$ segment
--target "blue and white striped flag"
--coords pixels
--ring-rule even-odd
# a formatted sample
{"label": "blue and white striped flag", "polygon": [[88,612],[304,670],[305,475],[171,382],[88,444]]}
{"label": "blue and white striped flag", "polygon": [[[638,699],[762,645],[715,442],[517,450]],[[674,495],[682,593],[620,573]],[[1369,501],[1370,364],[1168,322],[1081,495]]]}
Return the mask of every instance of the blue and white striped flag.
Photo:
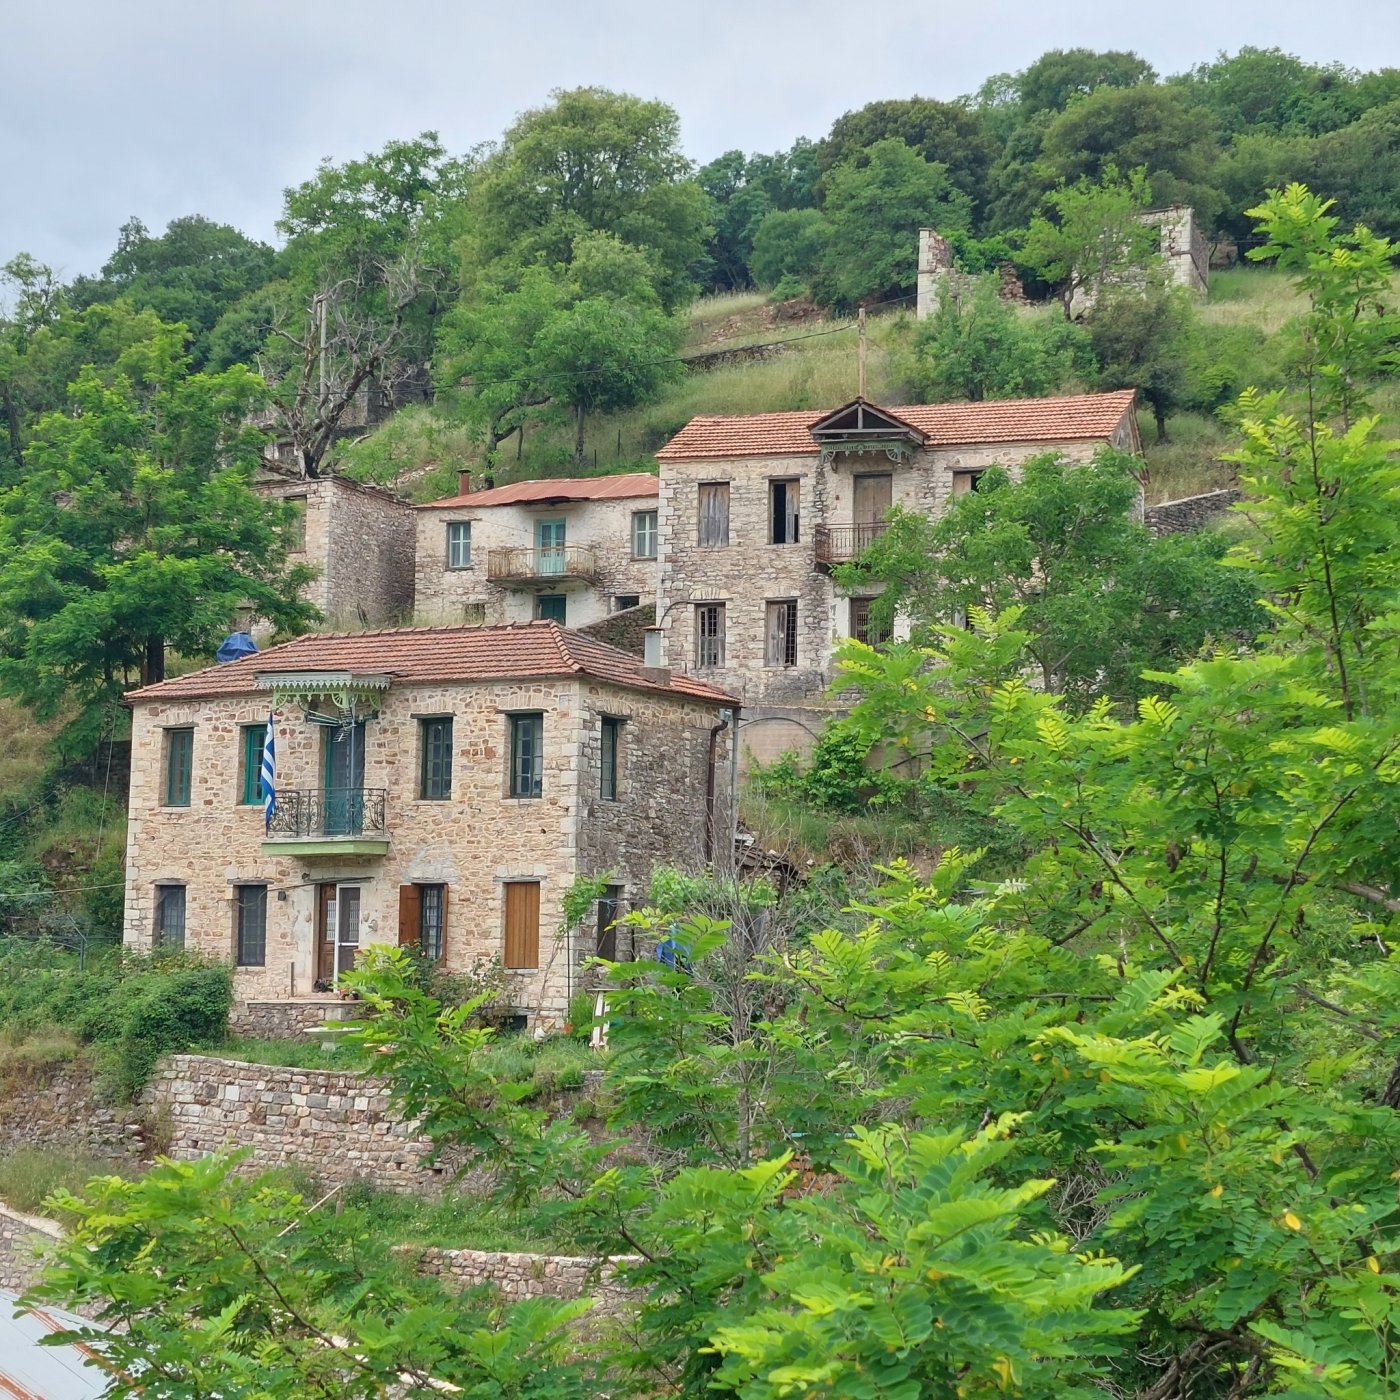
{"label": "blue and white striped flag", "polygon": [[265,733],[265,740],[261,760],[260,777],[265,817],[265,831],[269,831],[276,804],[275,785],[275,760],[274,717],[270,711]]}

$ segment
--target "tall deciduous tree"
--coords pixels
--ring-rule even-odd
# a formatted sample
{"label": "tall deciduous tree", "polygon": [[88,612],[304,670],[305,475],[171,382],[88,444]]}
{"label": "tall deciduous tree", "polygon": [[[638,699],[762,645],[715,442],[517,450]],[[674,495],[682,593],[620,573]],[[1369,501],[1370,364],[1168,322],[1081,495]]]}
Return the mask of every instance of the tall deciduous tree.
{"label": "tall deciduous tree", "polygon": [[1181,405],[1190,391],[1189,365],[1196,315],[1190,292],[1167,285],[1161,274],[1150,270],[1133,282],[1102,286],[1087,318],[1088,333],[1099,368],[1099,382],[1103,388],[1135,388],[1152,410],[1159,444],[1167,440],[1167,416]]}
{"label": "tall deciduous tree", "polygon": [[207,654],[237,620],[245,605],[280,629],[299,630],[315,616],[297,593],[311,575],[307,568],[285,566],[287,511],[250,490],[262,438],[248,422],[264,391],[258,377],[246,368],[190,376],[185,371],[178,325],[128,357],[128,371],[104,376],[86,366],[71,386],[69,405],[40,419],[27,450],[25,477],[0,495],[0,687],[47,718],[61,713],[75,739],[93,739],[134,677],[146,682],[163,678],[167,647],[189,656]]}

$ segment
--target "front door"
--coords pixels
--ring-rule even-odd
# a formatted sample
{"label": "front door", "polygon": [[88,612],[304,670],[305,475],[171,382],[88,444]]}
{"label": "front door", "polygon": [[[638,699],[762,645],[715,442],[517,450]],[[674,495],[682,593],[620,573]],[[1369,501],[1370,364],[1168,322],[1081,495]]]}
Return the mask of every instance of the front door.
{"label": "front door", "polygon": [[881,533],[885,519],[892,505],[892,475],[888,473],[858,474],[854,478],[854,502],[855,546],[857,550],[863,549]]}
{"label": "front door", "polygon": [[339,974],[353,967],[360,943],[361,887],[354,884],[323,883],[317,886],[317,941],[316,980],[331,989],[338,983]]}
{"label": "front door", "polygon": [[324,790],[322,800],[322,833],[329,835],[343,835],[358,833],[363,827],[363,795],[365,764],[365,724],[361,721],[353,724],[324,728]]}
{"label": "front door", "polygon": [[561,519],[537,520],[535,527],[535,537],[539,574],[545,576],[559,575],[565,573],[565,521]]}

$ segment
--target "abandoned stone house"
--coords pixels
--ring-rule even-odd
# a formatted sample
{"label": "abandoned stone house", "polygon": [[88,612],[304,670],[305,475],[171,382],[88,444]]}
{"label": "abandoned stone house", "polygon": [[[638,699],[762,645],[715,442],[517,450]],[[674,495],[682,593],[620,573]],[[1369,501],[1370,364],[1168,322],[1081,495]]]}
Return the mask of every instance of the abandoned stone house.
{"label": "abandoned stone house", "polygon": [[1140,452],[1133,390],[1052,398],[883,408],[860,399],[830,412],[777,412],[744,417],[696,417],[660,451],[658,624],[665,664],[740,696],[744,709],[743,748],[763,761],[791,748],[805,748],[831,714],[832,650],[847,636],[873,641],[869,596],[848,596],[833,583],[831,566],[850,560],[883,531],[888,511],[896,504],[938,516],[957,493],[976,489],[981,471],[998,464],[1016,474],[1029,457],[1052,450],[1081,463],[1104,445]]}
{"label": "abandoned stone house", "polygon": [[[738,721],[734,699],[705,679],[670,673],[548,621],[493,627],[420,628],[306,636],[267,651],[134,691],[124,939],[134,949],[179,945],[232,962],[238,1000],[300,999],[328,989],[369,943],[408,944],[448,971],[468,972],[482,960],[500,959],[513,1008],[548,1021],[563,1014],[587,956],[628,956],[630,931],[614,926],[619,913],[641,897],[659,863],[698,867],[730,833],[729,739]],[[583,927],[564,931],[564,896],[577,878],[607,873],[607,889]],[[273,730],[274,803],[267,813],[259,778],[269,723]]]}
{"label": "abandoned stone house", "polygon": [[390,492],[332,475],[309,479],[268,474],[254,486],[260,496],[290,503],[296,508],[298,524],[290,562],[306,562],[318,571],[305,590],[305,598],[321,612],[330,627],[383,626],[411,620],[414,604],[414,512],[409,504]]}
{"label": "abandoned stone house", "polygon": [[644,473],[589,478],[536,480],[473,491],[471,474],[463,472],[459,495],[417,507],[416,614],[419,622],[493,624],[545,618],[569,627],[581,627],[655,599],[657,558],[657,477]]}

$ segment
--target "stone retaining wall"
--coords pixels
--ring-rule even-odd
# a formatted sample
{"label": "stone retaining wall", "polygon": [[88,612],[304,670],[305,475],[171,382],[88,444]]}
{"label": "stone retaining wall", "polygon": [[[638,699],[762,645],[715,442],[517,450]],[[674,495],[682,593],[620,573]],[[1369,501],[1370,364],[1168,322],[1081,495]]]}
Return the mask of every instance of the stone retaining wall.
{"label": "stone retaining wall", "polygon": [[1156,536],[1201,530],[1216,523],[1228,509],[1243,497],[1238,488],[1226,488],[1210,492],[1146,507],[1144,514],[1144,523]]}
{"label": "stone retaining wall", "polygon": [[120,1161],[139,1160],[146,1149],[140,1110],[132,1106],[116,1107],[101,1100],[97,1094],[93,1066],[81,1058],[74,1063],[42,1071],[24,1084],[7,1087],[0,1097],[0,1155],[24,1148],[67,1150]]}
{"label": "stone retaining wall", "polygon": [[595,1297],[602,1306],[615,1306],[633,1299],[636,1295],[616,1280],[618,1265],[639,1261],[635,1256],[616,1256],[605,1259],[583,1256],[565,1256],[434,1248],[419,1249],[407,1245],[402,1253],[414,1255],[417,1273],[438,1277],[463,1289],[486,1284],[495,1286],[508,1301],[544,1296],[570,1299],[585,1296]]}
{"label": "stone retaining wall", "polygon": [[0,1203],[0,1288],[22,1294],[36,1281],[41,1268],[37,1253],[45,1246],[62,1237],[62,1228],[51,1220],[26,1215]]}
{"label": "stone retaining wall", "polygon": [[194,1055],[178,1055],[162,1061],[144,1099],[168,1136],[168,1155],[178,1160],[192,1160],[227,1147],[250,1148],[248,1169],[255,1172],[296,1165],[326,1185],[361,1180],[379,1187],[423,1193],[439,1191],[449,1172],[421,1166],[431,1144],[413,1125],[404,1124],[392,1110],[384,1082],[357,1073],[267,1066]]}
{"label": "stone retaining wall", "polygon": [[355,1003],[334,998],[316,1000],[252,1000],[235,1003],[230,1012],[228,1028],[231,1035],[276,1039],[292,1038],[330,1022],[352,1019],[360,1008]]}

